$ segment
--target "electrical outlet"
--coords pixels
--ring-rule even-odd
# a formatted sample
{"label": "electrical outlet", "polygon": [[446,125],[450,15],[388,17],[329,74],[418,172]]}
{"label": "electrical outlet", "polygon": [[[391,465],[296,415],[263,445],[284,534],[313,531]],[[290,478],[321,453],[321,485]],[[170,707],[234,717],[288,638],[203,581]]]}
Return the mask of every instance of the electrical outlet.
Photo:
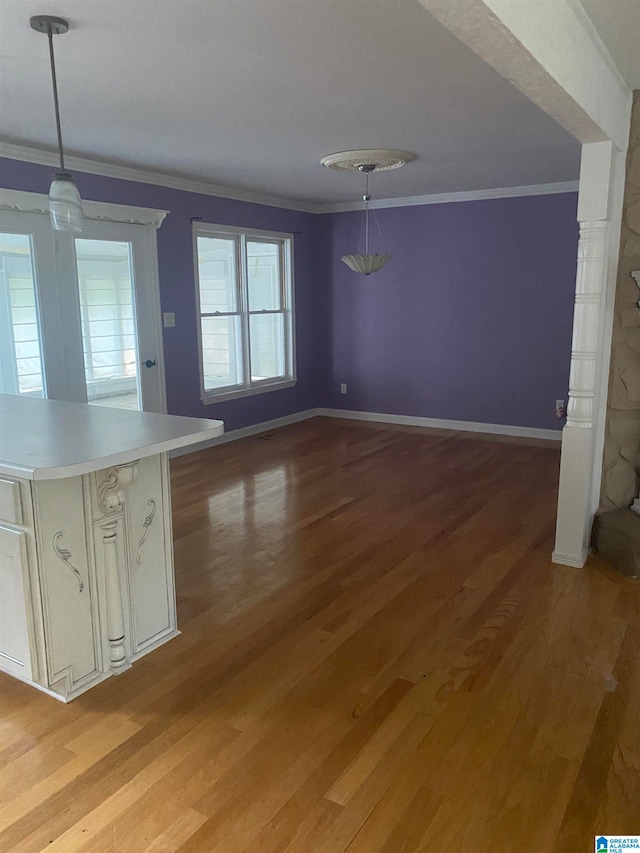
{"label": "electrical outlet", "polygon": [[343,394],[347,394],[347,384],[345,383],[341,383],[340,388],[340,393]]}
{"label": "electrical outlet", "polygon": [[566,417],[565,401],[560,399],[561,400],[556,400],[555,409],[555,413],[557,418],[562,418]]}
{"label": "electrical outlet", "polygon": [[171,312],[164,312],[163,317],[163,323],[164,327],[175,327],[175,313]]}

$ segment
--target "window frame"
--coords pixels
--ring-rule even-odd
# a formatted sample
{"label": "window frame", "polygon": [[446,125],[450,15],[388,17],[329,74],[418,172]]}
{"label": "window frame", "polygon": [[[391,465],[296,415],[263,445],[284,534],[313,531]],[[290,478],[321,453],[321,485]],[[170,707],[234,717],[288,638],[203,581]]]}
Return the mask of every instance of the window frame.
{"label": "window frame", "polygon": [[[195,221],[192,228],[200,393],[200,398],[204,405],[291,387],[297,384],[294,293],[294,235],[290,233],[222,225]],[[241,371],[243,382],[215,389],[205,389],[204,376],[204,358],[202,334],[202,317],[231,317],[238,316],[241,337],[240,348],[242,359]],[[198,237],[233,240],[235,247],[236,311],[203,312],[201,304],[200,267],[198,256]],[[250,311],[249,304],[247,257],[247,246],[249,242],[279,243],[281,309]],[[283,315],[284,337],[284,376],[257,380],[251,379],[251,350],[250,317],[266,315]]]}

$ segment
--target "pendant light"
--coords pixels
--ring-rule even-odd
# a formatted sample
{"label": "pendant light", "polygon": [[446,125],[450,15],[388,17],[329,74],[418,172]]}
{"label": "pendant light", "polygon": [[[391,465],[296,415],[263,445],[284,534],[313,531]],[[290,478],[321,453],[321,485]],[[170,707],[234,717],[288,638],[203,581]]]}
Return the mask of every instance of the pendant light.
{"label": "pendant light", "polygon": [[387,253],[369,253],[369,202],[371,198],[368,185],[370,173],[376,170],[375,164],[362,164],[357,168],[365,174],[365,190],[362,198],[365,204],[365,250],[364,254],[354,254],[342,256],[341,260],[351,269],[355,272],[367,275],[378,271],[383,268],[392,256]]}
{"label": "pendant light", "polygon": [[365,149],[365,150],[341,152],[324,157],[321,162],[325,167],[340,171],[358,171],[365,174],[365,189],[362,198],[364,202],[364,231],[365,237],[363,254],[351,254],[342,256],[341,260],[354,272],[369,275],[382,269],[392,256],[385,252],[370,252],[370,216],[369,203],[371,199],[369,192],[369,176],[373,171],[395,169],[401,167],[413,159],[413,155],[402,151],[379,149]]}
{"label": "pendant light", "polygon": [[53,36],[66,33],[69,28],[68,22],[62,18],[46,15],[40,15],[30,18],[30,24],[33,29],[48,36],[49,52],[60,165],[59,170],[55,172],[49,191],[49,212],[53,230],[77,233],[82,231],[83,223],[83,215],[81,197],[72,175],[65,169],[56,75],[53,42]]}

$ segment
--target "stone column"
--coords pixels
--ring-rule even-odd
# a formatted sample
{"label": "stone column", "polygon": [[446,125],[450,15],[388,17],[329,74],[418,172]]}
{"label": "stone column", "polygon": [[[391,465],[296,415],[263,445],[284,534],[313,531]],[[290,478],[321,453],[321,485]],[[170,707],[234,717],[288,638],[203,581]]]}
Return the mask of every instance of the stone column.
{"label": "stone column", "polygon": [[600,512],[629,507],[639,494],[640,452],[640,186],[640,91],[635,91],[627,165],[620,255],[613,326],[612,349]]}
{"label": "stone column", "polygon": [[635,92],[627,164],[620,251],[613,322],[609,391],[606,423],[600,508],[594,523],[592,545],[627,576],[640,577],[640,505],[639,486],[640,464],[640,123],[640,92]]}

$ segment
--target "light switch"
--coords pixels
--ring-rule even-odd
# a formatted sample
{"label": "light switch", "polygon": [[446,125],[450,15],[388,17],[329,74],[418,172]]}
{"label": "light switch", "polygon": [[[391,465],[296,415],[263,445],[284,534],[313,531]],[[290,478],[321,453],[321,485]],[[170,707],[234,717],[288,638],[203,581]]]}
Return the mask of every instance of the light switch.
{"label": "light switch", "polygon": [[163,317],[163,321],[164,327],[175,327],[175,312],[164,312]]}

